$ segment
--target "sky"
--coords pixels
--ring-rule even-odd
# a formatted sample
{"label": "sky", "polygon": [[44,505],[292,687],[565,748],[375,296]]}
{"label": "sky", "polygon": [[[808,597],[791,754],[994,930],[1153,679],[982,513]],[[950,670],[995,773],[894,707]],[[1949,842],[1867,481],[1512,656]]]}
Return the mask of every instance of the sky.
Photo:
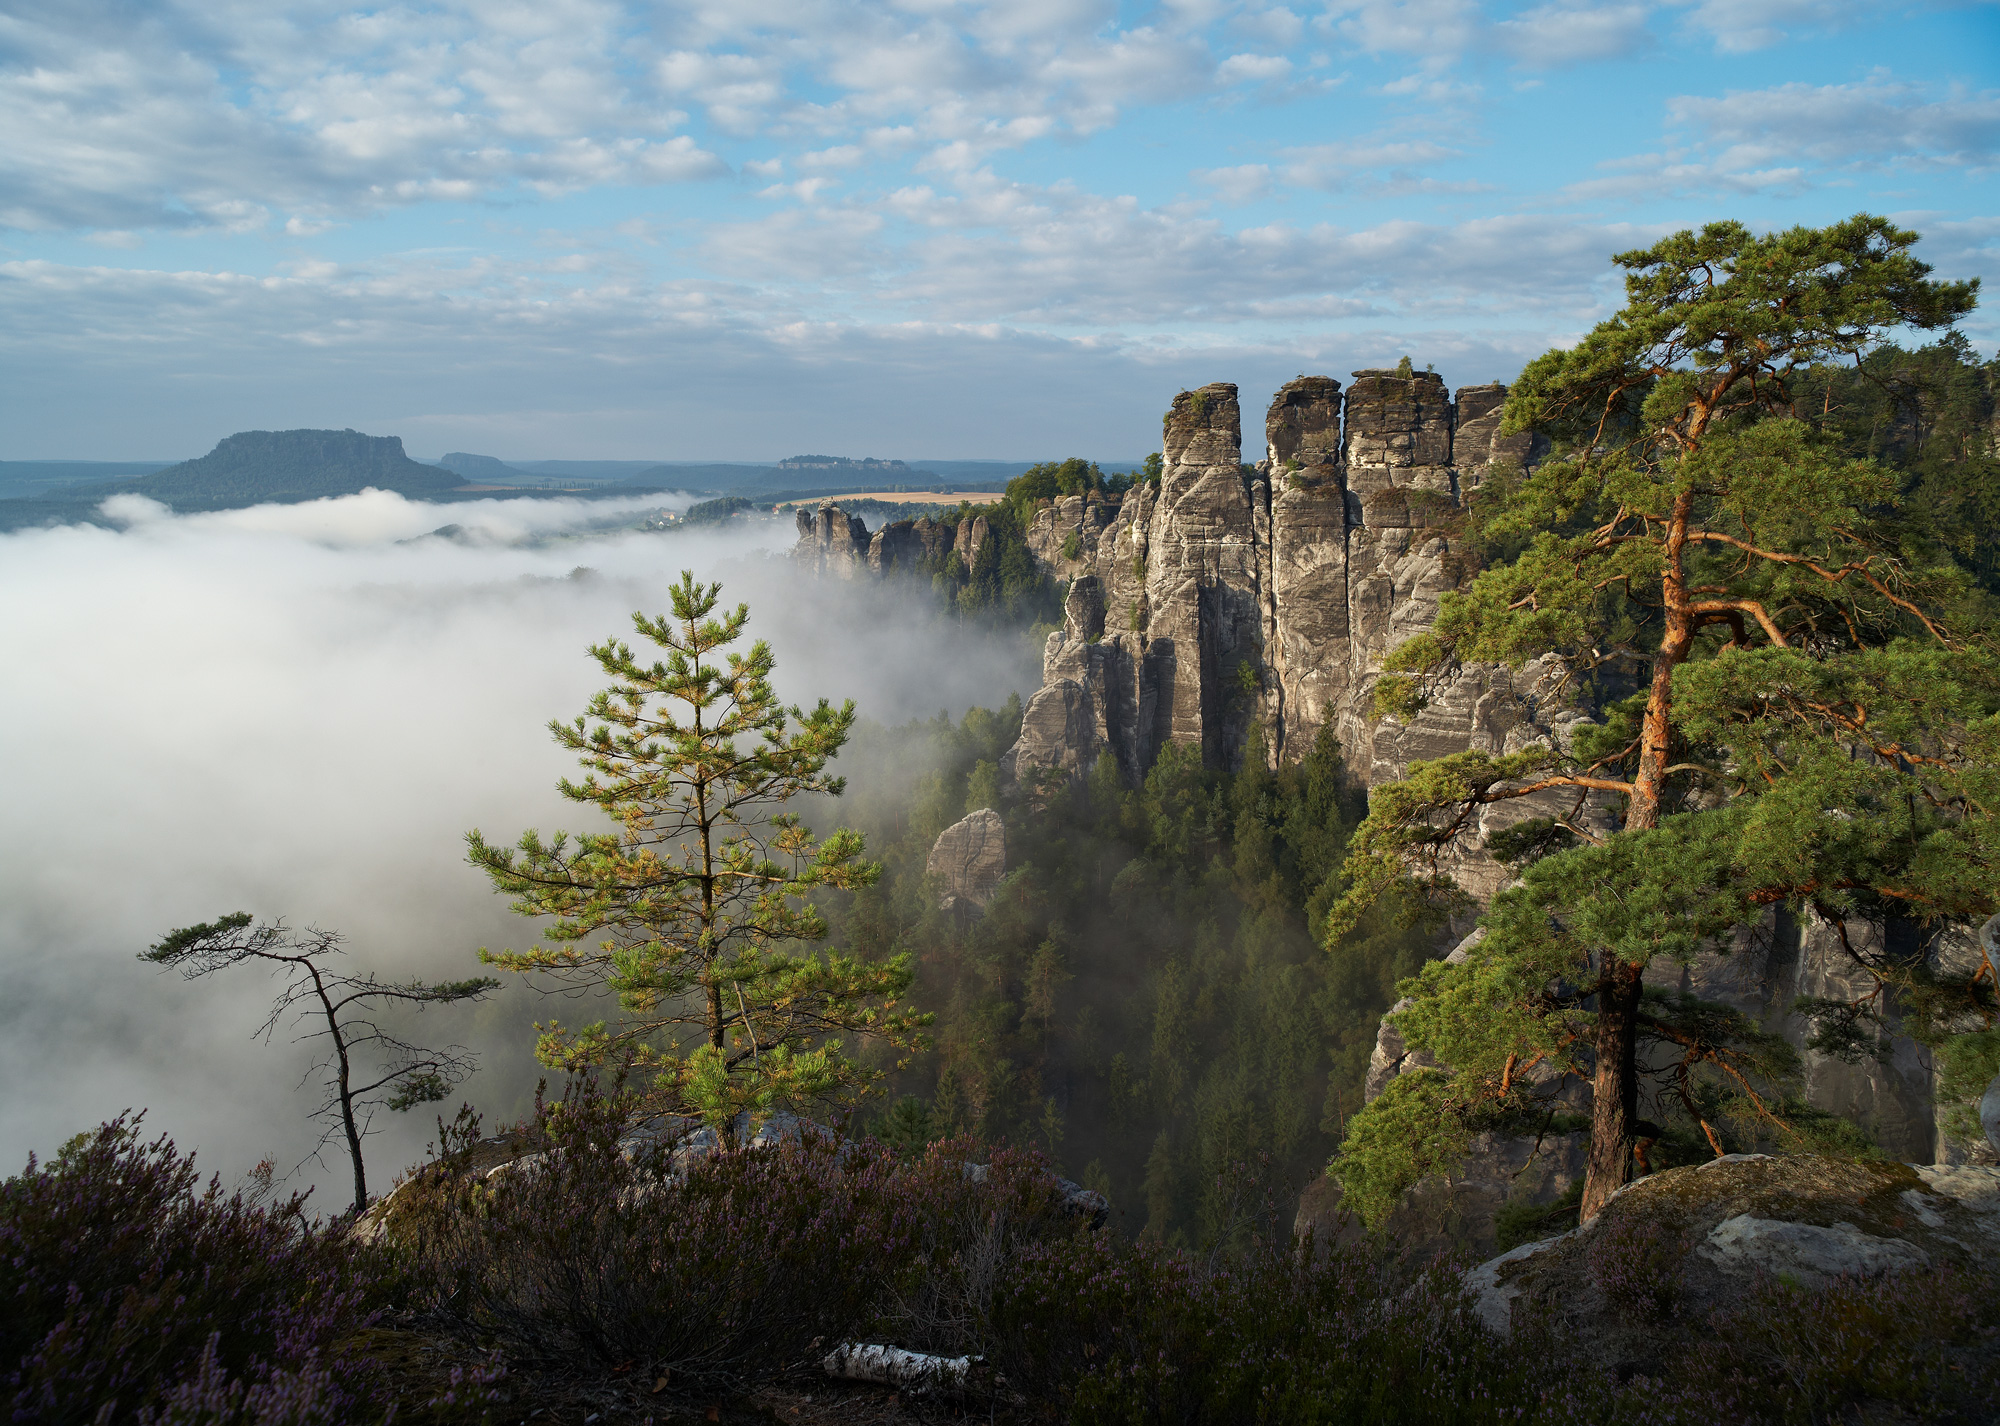
{"label": "sky", "polygon": [[[420,458],[460,449],[515,459],[773,460],[804,451],[917,458],[1136,457],[1177,389],[1236,380],[1253,412],[1284,379],[1412,358],[1456,385],[1502,378],[1616,310],[1614,254],[1720,217],[1767,229],[1884,212],[1925,235],[1918,252],[1946,276],[2000,276],[2000,8],[1993,3],[1333,0],[1329,3],[885,0],[451,0],[374,8],[307,0],[6,0],[0,32],[0,458],[185,458],[238,429],[319,426],[401,436]],[[1991,300],[1965,327],[1983,353],[2000,346]]]}
{"label": "sky", "polygon": [[[328,1212],[344,1203],[342,1157],[303,1163],[316,1142],[309,1054],[283,1025],[268,1044],[253,1039],[277,986],[252,968],[190,983],[136,959],[169,931],[236,911],[342,932],[351,969],[396,979],[476,976],[479,947],[525,949],[537,935],[463,858],[467,829],[509,845],[526,829],[604,831],[602,815],[561,798],[556,780],[582,774],[546,726],[579,715],[606,678],[585,647],[632,633],[630,611],[665,607],[664,586],[686,567],[751,606],[750,635],[772,642],[779,696],[793,702],[855,698],[862,716],[887,725],[1001,702],[1039,666],[1026,639],[985,635],[878,581],[797,584],[790,521],[725,532],[630,533],[590,528],[662,501],[486,500],[438,506],[371,491],[339,499],[182,517],[133,495],[108,502],[112,523],[0,533],[0,746],[10,750],[0,829],[0,1177],[122,1110],[135,1109],[228,1183],[265,1157]],[[536,1081],[533,1021],[588,1022],[603,1010],[537,995],[516,979],[494,1001],[428,1013],[397,1026],[419,1043],[469,1045],[482,1063],[461,1094],[497,1125],[527,1112]],[[436,1137],[434,1109],[382,1116],[367,1155],[378,1193]],[[918,756],[889,769],[849,751],[836,766],[854,785],[894,793],[922,770]],[[459,540],[426,536],[449,521]]]}

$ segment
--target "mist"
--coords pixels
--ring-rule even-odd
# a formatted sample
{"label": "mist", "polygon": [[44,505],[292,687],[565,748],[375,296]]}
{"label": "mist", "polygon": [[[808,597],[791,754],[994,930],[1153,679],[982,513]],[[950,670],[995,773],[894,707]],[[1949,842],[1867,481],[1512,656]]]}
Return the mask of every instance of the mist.
{"label": "mist", "polygon": [[[799,578],[786,558],[791,524],[645,533],[607,526],[686,499],[650,495],[626,501],[501,500],[434,505],[376,491],[339,499],[182,517],[134,496],[106,503],[117,528],[77,526],[0,535],[0,597],[14,614],[0,629],[0,737],[12,755],[11,794],[0,814],[0,1157],[6,1173],[119,1111],[134,1108],[229,1182],[263,1157],[289,1171],[317,1141],[307,1055],[282,1027],[269,1045],[251,1040],[277,985],[248,967],[190,984],[134,959],[168,930],[237,910],[343,932],[352,969],[403,978],[476,975],[478,947],[527,946],[535,934],[462,858],[468,828],[508,842],[525,829],[597,829],[592,813],[554,791],[576,765],[548,736],[547,722],[576,716],[603,680],[585,646],[629,631],[631,611],[665,612],[667,586],[685,567],[751,607],[751,634],[773,643],[778,691],[789,701],[854,698],[864,717],[889,723],[998,702],[1035,681],[1027,645],[943,620],[918,591]],[[532,1021],[581,1011],[512,983],[484,1005],[433,1011],[403,1026],[424,1042],[470,1044],[483,1066],[461,1092],[493,1122],[518,1116],[533,1094]],[[378,1192],[435,1137],[432,1108],[379,1116],[367,1151],[371,1187]],[[294,1178],[323,1213],[343,1203],[344,1160],[333,1149]]]}

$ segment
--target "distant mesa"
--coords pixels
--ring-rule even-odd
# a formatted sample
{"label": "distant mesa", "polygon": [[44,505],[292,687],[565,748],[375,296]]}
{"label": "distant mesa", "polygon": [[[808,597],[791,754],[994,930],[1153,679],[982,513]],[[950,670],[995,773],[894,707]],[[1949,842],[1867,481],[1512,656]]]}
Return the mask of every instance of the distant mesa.
{"label": "distant mesa", "polygon": [[399,437],[374,437],[354,430],[248,431],[226,437],[207,456],[175,465],[125,487],[180,509],[229,508],[257,502],[295,502],[357,493],[370,487],[415,497],[435,495],[466,484],[461,474],[410,460]]}
{"label": "distant mesa", "polygon": [[519,469],[491,456],[460,452],[453,452],[445,455],[437,462],[438,466],[474,481],[489,479],[503,479],[520,475]]}

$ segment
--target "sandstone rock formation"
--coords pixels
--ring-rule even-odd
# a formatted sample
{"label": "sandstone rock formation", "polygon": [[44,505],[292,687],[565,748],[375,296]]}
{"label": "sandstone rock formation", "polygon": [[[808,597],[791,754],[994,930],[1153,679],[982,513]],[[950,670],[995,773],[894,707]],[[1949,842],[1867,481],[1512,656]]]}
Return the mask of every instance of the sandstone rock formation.
{"label": "sandstone rock formation", "polygon": [[942,882],[941,907],[948,910],[961,905],[982,909],[989,903],[1006,869],[1005,827],[1000,815],[991,809],[978,809],[940,833],[927,859],[926,872]]}
{"label": "sandstone rock formation", "polygon": [[1794,1286],[1811,1292],[1842,1276],[1859,1279],[1946,1266],[1985,1268],[2000,1251],[2000,1169],[1857,1162],[1801,1156],[1736,1155],[1643,1178],[1615,1195],[1600,1215],[1578,1230],[1523,1246],[1470,1270],[1465,1281],[1481,1319],[1506,1336],[1523,1306],[1559,1304],[1569,1328],[1591,1339],[1577,1343],[1600,1360],[1646,1362],[1662,1350],[1660,1323],[1606,1304],[1606,1285],[1620,1282],[1620,1256],[1643,1255],[1650,1287],[1682,1323],[1701,1323],[1712,1309],[1736,1306],[1759,1279],[1785,1276]]}
{"label": "sandstone rock formation", "polygon": [[[1352,769],[1369,785],[1398,776],[1411,760],[1474,747],[1509,750],[1557,732],[1580,715],[1555,696],[1553,668],[1471,669],[1408,726],[1372,716],[1372,691],[1386,653],[1434,620],[1439,595],[1456,582],[1454,527],[1464,494],[1497,469],[1531,463],[1547,449],[1529,436],[1497,437],[1503,386],[1470,387],[1455,404],[1432,373],[1362,371],[1344,399],[1340,382],[1325,376],[1303,376],[1280,389],[1266,414],[1264,459],[1244,465],[1237,388],[1223,382],[1178,394],[1164,421],[1162,474],[1118,502],[1070,496],[1035,513],[1029,543],[1050,572],[1092,585],[1103,619],[1069,617],[1045,650],[1042,700],[1009,764],[1019,779],[1053,767],[1080,778],[1106,752],[1135,781],[1167,740],[1198,746],[1210,766],[1237,767],[1257,731],[1267,760],[1302,755],[1323,726],[1334,727]],[[1461,871],[1476,894],[1498,887],[1498,871],[1476,859]],[[1462,462],[1453,445],[1461,407],[1469,413]],[[1494,813],[1496,827],[1539,810],[1516,806]]]}
{"label": "sandstone rock formation", "polygon": [[[1045,644],[1042,685],[1026,705],[1020,741],[1002,759],[1003,776],[1029,789],[1052,777],[1081,782],[1104,755],[1135,785],[1168,741],[1198,747],[1209,766],[1233,769],[1258,744],[1270,762],[1303,756],[1323,728],[1334,730],[1351,774],[1370,787],[1401,777],[1411,762],[1475,748],[1502,754],[1567,734],[1589,712],[1570,703],[1553,660],[1519,669],[1469,666],[1411,721],[1375,717],[1371,697],[1388,653],[1435,621],[1440,596],[1461,579],[1459,533],[1469,492],[1532,468],[1549,450],[1541,437],[1498,434],[1506,388],[1498,383],[1461,387],[1454,397],[1433,372],[1361,370],[1347,389],[1330,376],[1302,376],[1279,389],[1266,412],[1262,460],[1244,465],[1238,388],[1222,382],[1178,394],[1164,420],[1161,475],[1116,500],[1070,495],[1034,511],[1026,540],[1047,573],[1071,581],[1063,625]],[[1654,969],[1649,981],[1727,1002],[1803,1048],[1809,1027],[1790,1011],[1797,996],[1855,994],[1835,927],[1774,923],[1737,955]],[[1807,1054],[1807,1095],[1814,1105],[1851,1116],[1892,1153],[1922,1161],[1949,1154],[1934,1126],[1929,1052],[1899,1036],[1886,1059],[1851,1064]],[[921,519],[869,533],[833,505],[800,516],[799,559],[836,576],[936,565],[955,553],[969,568],[989,530],[983,517],[944,525]],[[1504,884],[1506,870],[1475,848],[1447,867],[1480,902]],[[1402,1066],[1405,1048],[1385,1019],[1368,1080],[1371,1099]],[[1474,840],[1551,808],[1535,798],[1486,808]],[[1512,1160],[1519,1146],[1498,1145],[1499,1160]]]}

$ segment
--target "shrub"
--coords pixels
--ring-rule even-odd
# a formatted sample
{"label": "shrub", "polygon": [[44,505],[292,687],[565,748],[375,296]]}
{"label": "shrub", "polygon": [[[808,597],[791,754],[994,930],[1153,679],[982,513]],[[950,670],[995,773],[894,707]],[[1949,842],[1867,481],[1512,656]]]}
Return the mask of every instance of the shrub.
{"label": "shrub", "polygon": [[1696,1426],[1723,1420],[1750,1420],[1800,1426],[1850,1419],[1951,1423],[1988,1423],[2000,1388],[2000,1290],[1993,1277],[1946,1268],[1864,1281],[1843,1278],[1815,1292],[1766,1279],[1741,1304],[1710,1319],[1711,1336],[1676,1365],[1675,1379],[1704,1386],[1688,1390],[1689,1406],[1675,1419]]}
{"label": "shrub", "polygon": [[410,1279],[431,1283],[426,1307],[432,1318],[474,1338],[498,1342],[512,1358],[657,1379],[703,1391],[739,1385],[795,1368],[840,1340],[893,1340],[905,1346],[957,1349],[972,1340],[1001,1255],[1026,1225],[1067,1225],[1052,1174],[1032,1156],[997,1155],[978,1180],[967,1175],[965,1141],[931,1145],[913,1165],[881,1145],[844,1143],[806,1129],[795,1140],[718,1154],[678,1152],[668,1143],[637,1150],[626,1133],[630,1104],[581,1080],[557,1105],[540,1105],[527,1134],[531,1154],[482,1181],[465,1175],[477,1121],[461,1119],[437,1165],[421,1176],[388,1220],[388,1233],[409,1259]]}
{"label": "shrub", "polygon": [[990,1350],[1004,1374],[1034,1394],[1067,1405],[1072,1420],[1193,1423],[1296,1422],[1432,1423],[1519,1420],[1518,1406],[1536,1399],[1535,1365],[1519,1361],[1461,1309],[1455,1273],[1438,1264],[1410,1278],[1397,1264],[1353,1249],[1316,1253],[1311,1243],[1257,1246],[1227,1263],[1144,1242],[1124,1247],[1103,1234],[1034,1246],[1020,1253],[993,1312]]}
{"label": "shrub", "polygon": [[182,1156],[165,1135],[148,1144],[123,1114],[41,1164],[32,1155],[24,1172],[0,1185],[0,1260],[5,1273],[0,1302],[0,1384],[15,1422],[175,1421],[293,1423],[349,1421],[366,1394],[367,1362],[340,1349],[340,1339],[373,1319],[365,1299],[373,1265],[364,1250],[335,1229],[320,1229],[305,1219],[302,1194],[270,1207],[223,1193],[216,1178],[201,1186],[192,1155]]}

